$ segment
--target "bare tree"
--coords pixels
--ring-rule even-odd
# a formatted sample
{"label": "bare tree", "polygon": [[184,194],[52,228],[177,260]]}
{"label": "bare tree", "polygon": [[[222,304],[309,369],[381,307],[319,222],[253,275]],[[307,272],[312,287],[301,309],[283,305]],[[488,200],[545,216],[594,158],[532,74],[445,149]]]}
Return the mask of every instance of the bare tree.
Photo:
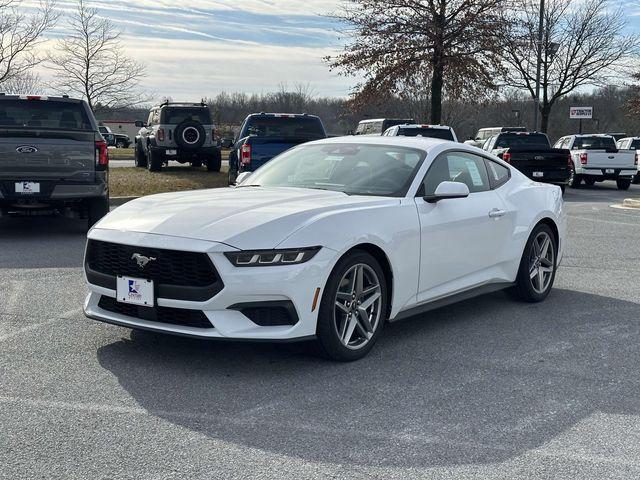
{"label": "bare tree", "polygon": [[54,53],[50,55],[50,67],[54,74],[55,79],[52,86],[57,91],[85,98],[92,109],[129,107],[147,102],[148,98],[141,95],[139,91],[139,83],[145,75],[145,66],[124,55],[120,39],[121,31],[109,20],[101,17],[96,9],[88,7],[83,0],[78,0],[78,6],[69,19],[69,34],[58,42]]}
{"label": "bare tree", "polygon": [[[543,21],[542,59],[541,68],[541,96],[539,106],[541,117],[541,129],[544,133],[548,130],[551,111],[558,100],[585,85],[601,85],[619,83],[626,74],[632,59],[637,55],[640,43],[638,35],[623,35],[627,23],[622,8],[610,8],[607,0],[548,0]],[[535,99],[536,79],[536,55],[538,42],[539,14],[538,0],[521,0],[518,4],[518,18],[505,31],[507,41],[504,49],[505,59],[509,67],[506,81],[507,85],[523,89]]]}
{"label": "bare tree", "polygon": [[39,75],[31,72],[26,72],[18,75],[11,76],[0,85],[0,89],[5,93],[10,94],[39,94],[43,93],[43,82]]}
{"label": "bare tree", "polygon": [[352,39],[340,55],[327,58],[332,67],[347,75],[364,74],[365,81],[356,88],[356,101],[388,96],[393,93],[408,93],[414,96],[430,91],[431,102],[430,113],[432,123],[441,122],[443,91],[449,98],[458,98],[464,93],[479,97],[494,87],[494,72],[502,68],[497,56],[499,45],[498,38],[503,34],[499,27],[505,0],[348,0],[336,17],[352,27],[346,32]]}
{"label": "bare tree", "polygon": [[37,8],[31,12],[22,6],[18,0],[0,0],[0,85],[16,77],[20,77],[42,61],[42,57],[38,55],[37,48],[42,40],[42,34],[54,25],[58,17],[53,0],[42,0]]}

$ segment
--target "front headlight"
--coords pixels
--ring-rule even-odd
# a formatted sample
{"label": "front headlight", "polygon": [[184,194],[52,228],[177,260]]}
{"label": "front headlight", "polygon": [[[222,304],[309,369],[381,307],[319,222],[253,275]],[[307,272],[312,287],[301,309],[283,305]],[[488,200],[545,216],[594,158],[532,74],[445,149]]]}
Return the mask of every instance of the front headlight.
{"label": "front headlight", "polygon": [[319,245],[315,247],[311,247],[276,250],[260,250],[250,251],[228,252],[224,253],[234,266],[239,267],[248,267],[267,266],[290,265],[300,264],[306,262],[315,256],[321,248]]}

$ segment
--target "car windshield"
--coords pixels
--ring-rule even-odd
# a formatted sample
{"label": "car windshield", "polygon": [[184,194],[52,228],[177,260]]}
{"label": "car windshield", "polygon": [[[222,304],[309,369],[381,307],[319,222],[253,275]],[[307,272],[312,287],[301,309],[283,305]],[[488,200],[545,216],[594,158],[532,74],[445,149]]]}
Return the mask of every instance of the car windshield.
{"label": "car windshield", "polygon": [[450,129],[439,128],[419,127],[400,127],[398,131],[398,136],[409,136],[414,137],[418,136],[442,139],[454,141],[454,138]]}
{"label": "car windshield", "polygon": [[0,127],[14,127],[40,129],[89,130],[93,129],[83,105],[79,102],[44,100],[27,100],[18,99],[14,100],[0,100]]}
{"label": "car windshield", "polygon": [[211,121],[209,109],[205,107],[200,107],[188,108],[182,107],[178,108],[174,107],[168,107],[164,109],[162,123],[172,125],[176,125],[188,121],[195,121],[200,123],[203,125],[210,125]]}
{"label": "car windshield", "polygon": [[325,132],[321,122],[317,117],[301,117],[303,116],[290,117],[261,115],[249,118],[247,129],[248,134],[263,137],[300,138],[317,139],[326,137]]}
{"label": "car windshield", "polygon": [[404,196],[425,155],[423,151],[404,147],[354,144],[319,144],[301,146],[285,152],[254,172],[241,186],[297,187],[338,191],[354,195]]}
{"label": "car windshield", "polygon": [[547,136],[543,134],[520,134],[514,133],[512,134],[500,134],[496,142],[495,148],[550,148],[550,144]]}
{"label": "car windshield", "polygon": [[613,137],[606,137],[592,136],[590,137],[576,137],[574,142],[573,149],[596,150],[606,150],[617,149],[615,141]]}

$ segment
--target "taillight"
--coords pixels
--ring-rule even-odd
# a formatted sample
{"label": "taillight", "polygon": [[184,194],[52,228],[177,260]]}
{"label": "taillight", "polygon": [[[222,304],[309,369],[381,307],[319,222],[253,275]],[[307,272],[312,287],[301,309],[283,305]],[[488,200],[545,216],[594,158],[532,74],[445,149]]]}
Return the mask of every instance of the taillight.
{"label": "taillight", "polygon": [[251,161],[251,145],[244,143],[241,147],[241,164],[244,165],[250,165]]}
{"label": "taillight", "polygon": [[587,164],[588,158],[586,151],[585,153],[581,153],[579,159],[580,159],[580,163],[583,165]]}
{"label": "taillight", "polygon": [[639,164],[639,155],[638,151],[636,151],[634,165],[638,166]]}
{"label": "taillight", "polygon": [[96,159],[96,165],[107,167],[109,162],[107,142],[103,140],[98,140],[100,141],[95,141]]}
{"label": "taillight", "polygon": [[511,154],[508,152],[506,152],[502,154],[502,158],[505,162],[510,163],[511,158]]}
{"label": "taillight", "polygon": [[156,135],[157,136],[157,140],[161,142],[164,142],[165,138],[165,132],[163,128],[159,128]]}

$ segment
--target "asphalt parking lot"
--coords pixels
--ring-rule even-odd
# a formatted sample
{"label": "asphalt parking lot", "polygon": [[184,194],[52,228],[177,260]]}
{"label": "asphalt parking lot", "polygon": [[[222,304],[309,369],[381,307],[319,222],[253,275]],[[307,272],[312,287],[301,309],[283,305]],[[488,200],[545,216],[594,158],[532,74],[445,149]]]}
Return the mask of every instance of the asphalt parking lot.
{"label": "asphalt parking lot", "polygon": [[357,478],[362,479],[640,478],[640,211],[611,208],[625,197],[640,197],[640,185],[622,193],[609,183],[567,192],[566,205],[570,216],[568,245],[555,289],[545,303],[533,305],[516,304],[499,292],[388,326],[375,350],[365,359],[351,364],[330,363],[308,354],[306,345],[216,343],[131,331],[85,319],[80,309],[86,292],[81,270],[84,236],[80,222],[56,219],[0,219],[0,478],[135,479]]}

